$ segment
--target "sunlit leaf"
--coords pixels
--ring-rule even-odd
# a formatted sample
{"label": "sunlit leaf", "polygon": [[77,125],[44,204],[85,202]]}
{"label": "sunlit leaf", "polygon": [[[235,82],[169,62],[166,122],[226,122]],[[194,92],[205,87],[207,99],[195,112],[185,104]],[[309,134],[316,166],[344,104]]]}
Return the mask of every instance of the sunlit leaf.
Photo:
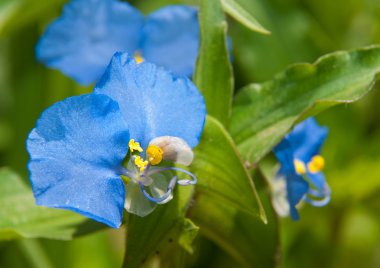
{"label": "sunlit leaf", "polygon": [[211,198],[216,198],[222,202],[224,207],[226,203],[230,203],[234,208],[238,208],[252,215],[261,217],[265,221],[265,214],[258,196],[253,182],[248,171],[245,167],[232,139],[222,125],[215,119],[208,115],[200,144],[196,148],[194,161],[192,165],[192,171],[198,176],[198,182],[196,186],[196,192],[205,194]]}
{"label": "sunlit leaf", "polygon": [[201,40],[200,48],[194,77],[194,81],[205,97],[208,114],[213,116],[225,125],[229,123],[233,89],[233,83],[232,68],[229,59],[230,58],[227,47],[227,40],[226,36],[227,30],[227,25],[221,5],[220,0],[202,0],[199,13]]}
{"label": "sunlit leaf", "polygon": [[236,98],[234,105],[231,126],[231,132],[245,158],[253,162],[257,162],[274,147],[296,122],[309,115],[313,115],[327,108],[340,103],[349,103],[357,100],[364,96],[372,87],[380,70],[380,46],[372,46],[348,52],[338,52],[321,57],[315,64],[306,63],[293,65],[270,81],[260,84],[252,84],[242,89]]}

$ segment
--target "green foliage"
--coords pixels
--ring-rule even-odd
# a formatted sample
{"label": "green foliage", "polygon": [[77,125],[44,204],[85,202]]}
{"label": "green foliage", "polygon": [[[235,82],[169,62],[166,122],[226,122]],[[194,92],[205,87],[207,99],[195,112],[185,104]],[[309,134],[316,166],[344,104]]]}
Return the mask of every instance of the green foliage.
{"label": "green foliage", "polygon": [[270,34],[270,32],[266,29],[257,21],[253,15],[248,12],[242,7],[239,5],[237,1],[233,0],[221,0],[221,1],[224,11],[234,18],[243,25],[247,27],[249,29],[256,32],[264,34]]}
{"label": "green foliage", "polygon": [[253,162],[257,162],[274,147],[296,122],[309,115],[314,114],[339,103],[349,103],[357,100],[364,96],[372,87],[380,70],[380,47],[375,46],[348,52],[339,52],[324,56],[314,64],[297,64],[292,66],[272,80],[261,84],[252,84],[242,89],[235,99],[231,127],[231,132],[245,158]]}
{"label": "green foliage", "polygon": [[[192,195],[192,190],[190,186],[187,188],[178,189],[175,193],[175,198],[167,204],[162,206],[158,206],[154,212],[143,218],[133,215],[128,215],[127,229],[126,250],[123,267],[128,268],[139,267],[155,259],[162,263],[173,263],[174,267],[179,265],[183,260],[182,246],[188,251],[192,251],[192,241],[194,238],[194,229],[198,228],[193,225],[189,219],[185,219],[185,213],[188,206],[188,202]],[[177,255],[173,255],[173,252],[177,252]]]}
{"label": "green foliage", "polygon": [[41,238],[60,239],[67,240],[72,238],[77,231],[77,226],[85,223],[86,219],[78,214],[67,211],[36,206],[31,191],[24,185],[19,177],[9,170],[2,168],[0,172],[0,240],[7,240],[17,238]]}
{"label": "green foliage", "polygon": [[199,13],[201,42],[194,79],[195,83],[203,94],[206,101],[207,111],[209,115],[213,116],[226,126],[229,123],[233,91],[233,80],[232,69],[226,41],[227,25],[220,1],[221,0],[202,0]]}
{"label": "green foliage", "polygon": [[267,225],[257,217],[247,213],[237,207],[225,202],[221,199],[217,197],[210,198],[204,194],[198,194],[195,201],[197,205],[192,208],[189,213],[197,225],[199,225],[202,233],[217,244],[237,260],[242,267],[250,267],[256,263],[263,267],[274,267],[278,265],[279,249],[279,234],[277,218],[271,205],[268,190],[264,184],[264,180],[257,174],[255,174],[256,182],[258,181],[260,197],[263,203],[268,219]]}
{"label": "green foliage", "polygon": [[17,30],[28,24],[30,24],[38,20],[41,15],[61,7],[65,0],[57,0],[53,1],[45,0],[39,0],[38,4],[32,0],[6,0],[2,3],[0,3],[0,36],[8,34]]}
{"label": "green foliage", "polygon": [[[197,195],[206,195],[210,200],[217,198],[223,204],[229,203],[235,208],[243,211],[254,216],[259,216],[266,222],[266,216],[255,188],[254,184],[248,171],[245,167],[234,143],[228,132],[225,129],[218,121],[210,116],[208,116],[200,144],[196,147],[194,161],[192,165],[192,170],[198,178],[198,182],[196,188]],[[206,213],[203,217],[207,217]]]}
{"label": "green foliage", "polygon": [[[200,4],[201,44],[194,80],[205,97],[209,114],[201,142],[195,150],[195,159],[191,169],[200,180],[195,187],[177,187],[174,199],[145,218],[126,216],[127,236],[123,236],[124,229],[94,234],[68,242],[31,239],[40,238],[67,240],[105,228],[74,213],[36,206],[31,191],[18,175],[5,168],[0,169],[0,267],[102,267],[119,266],[124,255],[124,267],[276,267],[280,261],[283,267],[378,267],[380,190],[378,162],[380,158],[380,129],[378,121],[380,93],[372,91],[370,96],[351,106],[343,105],[319,116],[318,120],[330,129],[328,140],[323,152],[326,160],[326,176],[333,192],[331,204],[323,208],[304,206],[300,212],[301,220],[296,223],[287,219],[278,219],[270,205],[270,190],[255,167],[263,167],[262,157],[298,122],[307,116],[316,114],[336,104],[357,101],[371,89],[380,67],[380,48],[375,46],[348,52],[340,52],[324,56],[314,64],[297,64],[271,79],[274,74],[294,62],[312,61],[319,56],[332,51],[349,49],[380,42],[380,4],[375,0],[297,1],[257,0],[151,0],[143,1],[128,1],[146,13],[168,4]],[[4,0],[0,5],[0,166],[10,166],[27,181],[25,142],[26,136],[45,107],[68,96],[89,92],[92,88],[81,88],[57,71],[48,70],[34,61],[34,46],[45,25],[58,15],[65,0]],[[227,29],[233,45],[233,57],[228,52],[226,41]],[[241,89],[233,102],[234,81]],[[273,171],[273,162],[267,173],[270,181]],[[228,24],[224,12],[233,18]],[[122,245],[126,245],[125,255]]]}

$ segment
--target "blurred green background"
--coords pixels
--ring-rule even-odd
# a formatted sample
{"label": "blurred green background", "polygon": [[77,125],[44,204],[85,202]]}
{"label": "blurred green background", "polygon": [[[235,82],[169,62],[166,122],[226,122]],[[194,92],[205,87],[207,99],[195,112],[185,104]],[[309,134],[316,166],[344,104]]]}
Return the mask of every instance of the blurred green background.
{"label": "blurred green background", "polygon": [[[326,159],[326,176],[333,192],[331,204],[323,208],[305,206],[301,211],[301,221],[294,222],[287,218],[281,220],[281,267],[380,267],[380,104],[380,91],[375,90],[356,104],[339,106],[325,112],[317,118],[320,123],[329,127],[330,131],[323,153]],[[261,23],[273,33],[269,36],[256,34],[229,19],[229,32],[233,45],[233,63],[237,89],[249,83],[267,80],[290,64],[297,62],[313,62],[317,57],[333,51],[380,43],[380,0],[240,0],[241,5],[255,14]],[[27,182],[28,174],[26,167],[28,158],[25,148],[25,140],[40,114],[48,106],[69,96],[89,92],[92,87],[82,88],[59,72],[48,69],[36,62],[34,54],[35,44],[48,23],[60,14],[64,0],[0,0],[0,166],[8,166],[19,173]],[[37,267],[34,258],[38,256],[45,260],[44,267],[121,267],[123,252],[123,229],[101,232],[69,242],[42,240],[30,240],[0,243],[0,267]],[[200,235],[196,242],[196,251],[189,261],[191,267],[238,267],[229,256],[211,242]],[[178,3],[197,4],[197,1],[141,0],[129,1],[147,14],[163,5]]]}

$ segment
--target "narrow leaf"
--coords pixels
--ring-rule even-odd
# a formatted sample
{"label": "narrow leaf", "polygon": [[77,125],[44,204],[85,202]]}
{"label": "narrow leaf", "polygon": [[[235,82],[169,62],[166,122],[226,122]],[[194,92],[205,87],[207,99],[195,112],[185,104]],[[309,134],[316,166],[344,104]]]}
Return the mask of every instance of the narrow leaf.
{"label": "narrow leaf", "polygon": [[2,168],[0,172],[0,240],[6,240],[18,238],[44,238],[68,240],[72,238],[76,233],[79,225],[86,223],[86,218],[72,212],[63,210],[46,208],[36,205],[31,191],[24,185],[19,177],[8,169]]}
{"label": "narrow leaf", "polygon": [[269,33],[271,32],[266,29],[257,21],[253,15],[249,13],[234,0],[221,0],[222,5],[225,12],[231,16],[243,25],[245,26],[249,29],[256,32],[264,34],[271,34]]}
{"label": "narrow leaf", "polygon": [[235,100],[231,125],[231,133],[244,157],[250,161],[256,163],[275,146],[297,121],[340,103],[348,103],[358,100],[366,94],[372,87],[380,70],[380,46],[372,46],[365,48],[348,52],[337,52],[322,57],[314,64],[305,63],[293,65],[270,81],[260,84],[252,84],[242,89],[237,96]]}
{"label": "narrow leaf", "polygon": [[198,181],[196,188],[196,192],[205,194],[211,198],[215,197],[222,201],[224,207],[227,202],[234,208],[238,208],[247,213],[256,216],[260,216],[265,222],[265,213],[258,196],[253,182],[248,172],[243,163],[232,139],[222,125],[215,119],[208,115],[201,141],[195,151],[195,157],[192,166],[192,171],[197,175]]}
{"label": "narrow leaf", "polygon": [[230,114],[233,90],[233,83],[232,68],[230,63],[226,40],[227,25],[221,5],[220,0],[202,0],[201,3],[199,15],[201,38],[200,48],[194,77],[194,81],[205,97],[208,114],[213,116],[225,125],[228,125]]}

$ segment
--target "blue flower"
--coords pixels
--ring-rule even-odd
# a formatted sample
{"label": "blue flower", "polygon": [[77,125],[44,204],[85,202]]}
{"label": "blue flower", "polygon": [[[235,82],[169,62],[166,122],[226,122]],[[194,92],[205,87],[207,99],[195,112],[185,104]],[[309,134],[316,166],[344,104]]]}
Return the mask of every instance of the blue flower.
{"label": "blue flower", "polygon": [[116,0],[73,0],[66,5],[61,16],[50,24],[44,34],[39,41],[36,49],[37,59],[52,68],[58,69],[81,84],[86,85],[96,82],[102,75],[114,53],[120,51],[127,52],[142,60],[147,60],[169,69],[178,75],[191,76],[195,65],[199,43],[199,29],[197,17],[197,9],[189,6],[169,6],[156,11],[145,18],[142,13],[127,3]]}
{"label": "blue flower", "polygon": [[328,130],[324,127],[320,127],[317,123],[314,118],[309,118],[296,126],[281,142],[281,143],[274,148],[274,152],[276,157],[280,163],[280,167],[277,180],[285,178],[286,184],[286,194],[290,210],[290,214],[293,219],[298,219],[299,217],[296,206],[301,200],[303,200],[315,206],[322,206],[327,204],[330,199],[331,192],[325,180],[324,174],[321,172],[324,166],[324,159],[320,154],[321,148],[327,136]]}
{"label": "blue flower", "polygon": [[144,28],[143,28],[141,49],[142,55],[146,60],[168,68],[176,74],[191,77],[195,66],[199,45],[199,36],[198,13],[197,9],[193,7],[180,5],[174,5],[162,8],[148,15]]}
{"label": "blue flower", "polygon": [[111,58],[116,51],[134,51],[138,49],[140,42],[140,34],[142,30],[144,22],[144,16],[137,10],[126,3],[113,0],[73,0],[64,7],[62,15],[50,24],[42,37],[39,41],[36,48],[36,53],[37,59],[52,68],[60,70],[66,75],[74,79],[81,84],[86,85],[97,81],[103,73]]}
{"label": "blue flower", "polygon": [[[204,100],[195,86],[186,78],[175,78],[165,70],[149,63],[138,64],[126,54],[116,53],[100,82],[96,86],[94,93],[66,99],[53,105],[43,113],[28,138],[27,147],[30,157],[29,167],[32,186],[37,204],[57,208],[69,209],[113,227],[120,227],[124,207],[131,213],[144,216],[150,213],[159,204],[164,204],[172,198],[173,189],[176,184],[185,185],[196,184],[196,177],[189,172],[177,167],[168,166],[167,163],[173,162],[183,165],[189,165],[193,158],[192,148],[198,144],[203,128],[206,114]],[[188,177],[180,180],[174,173],[182,172]]]}

